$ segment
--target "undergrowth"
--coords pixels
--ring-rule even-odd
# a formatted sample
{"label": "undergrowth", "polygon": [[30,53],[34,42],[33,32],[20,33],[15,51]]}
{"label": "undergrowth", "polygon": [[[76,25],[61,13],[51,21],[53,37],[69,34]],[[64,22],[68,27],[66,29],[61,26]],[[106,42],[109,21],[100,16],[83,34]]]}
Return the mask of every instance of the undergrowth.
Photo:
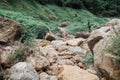
{"label": "undergrowth", "polygon": [[88,11],[80,9],[74,9],[66,7],[62,7],[54,5],[41,5],[37,2],[34,0],[1,0],[0,3],[0,16],[4,16],[8,18],[12,19],[18,22],[23,26],[26,31],[27,32],[23,33],[24,41],[25,43],[31,45],[35,43],[31,43],[34,38],[44,38],[44,35],[49,31],[55,32],[55,31],[58,26],[62,21],[66,20],[71,22],[71,24],[67,27],[66,28],[69,32],[73,34],[78,31],[86,31],[87,29],[87,25],[88,19],[92,25],[93,29],[94,27],[98,27],[100,26],[106,22],[106,20],[105,18],[101,18],[94,15]]}
{"label": "undergrowth", "polygon": [[8,58],[9,61],[13,61],[13,63],[16,63],[20,61],[23,61],[25,57],[24,52],[23,50],[19,49],[14,52],[16,53],[13,53],[9,54],[7,58]]}
{"label": "undergrowth", "polygon": [[118,57],[120,57],[120,31],[117,36],[113,38],[112,37],[111,44],[108,48],[108,52],[109,51],[114,55]]}

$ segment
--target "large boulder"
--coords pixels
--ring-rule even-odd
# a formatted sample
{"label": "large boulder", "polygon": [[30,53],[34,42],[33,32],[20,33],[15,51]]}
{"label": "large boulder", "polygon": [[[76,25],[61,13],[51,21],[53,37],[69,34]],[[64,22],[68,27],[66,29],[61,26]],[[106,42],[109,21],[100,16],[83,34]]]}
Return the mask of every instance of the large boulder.
{"label": "large boulder", "polygon": [[39,80],[39,76],[33,67],[29,64],[25,62],[20,62],[16,64],[9,69],[7,75],[5,75],[7,79],[4,80]]}
{"label": "large boulder", "polygon": [[59,80],[99,80],[99,78],[95,75],[88,72],[84,70],[79,68],[80,67],[75,66],[65,65],[63,66],[63,70],[59,75]]}
{"label": "large boulder", "polygon": [[114,36],[116,36],[120,30],[120,20],[118,19],[114,19],[112,20],[105,25],[105,27],[100,27],[102,28],[93,31],[88,39],[88,44],[89,48],[93,51],[94,55],[94,65],[97,66],[100,71],[101,73],[102,71],[102,75],[108,79],[106,80],[120,80],[120,67],[118,63],[116,63],[116,56],[112,55],[113,53],[108,52],[107,49],[109,45],[110,47],[111,43],[111,38]]}
{"label": "large boulder", "polygon": [[22,29],[21,25],[14,21],[3,17],[0,17],[0,42],[11,42],[17,39],[19,34],[20,34],[20,33]]}

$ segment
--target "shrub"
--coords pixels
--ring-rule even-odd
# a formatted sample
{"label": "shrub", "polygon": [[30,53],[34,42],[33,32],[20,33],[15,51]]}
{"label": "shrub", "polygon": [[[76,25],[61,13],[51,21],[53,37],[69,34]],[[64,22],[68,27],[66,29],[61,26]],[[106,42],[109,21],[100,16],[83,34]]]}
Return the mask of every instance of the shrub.
{"label": "shrub", "polygon": [[116,37],[112,38],[111,43],[111,44],[112,45],[108,46],[107,51],[108,51],[113,55],[116,57],[114,61],[117,66],[120,65],[120,32],[119,32]]}
{"label": "shrub", "polygon": [[109,51],[114,55],[118,57],[120,57],[120,33],[118,33],[118,35],[116,37],[112,38],[111,43],[112,44],[108,47],[108,51]]}
{"label": "shrub", "polygon": [[16,63],[20,61],[24,60],[25,57],[24,52],[23,50],[19,49],[14,52],[16,53],[13,53],[9,54],[7,58],[8,58],[9,61],[13,61],[13,63]]}
{"label": "shrub", "polygon": [[94,61],[93,59],[94,57],[92,53],[88,53],[84,59],[85,60],[82,62],[86,63],[90,63]]}

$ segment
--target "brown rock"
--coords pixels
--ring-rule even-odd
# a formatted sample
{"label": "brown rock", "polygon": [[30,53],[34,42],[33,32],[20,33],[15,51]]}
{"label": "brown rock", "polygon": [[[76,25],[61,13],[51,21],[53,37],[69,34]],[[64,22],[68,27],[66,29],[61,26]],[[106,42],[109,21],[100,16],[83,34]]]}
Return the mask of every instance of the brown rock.
{"label": "brown rock", "polygon": [[41,54],[37,53],[34,53],[34,55],[32,55],[26,58],[26,62],[30,63],[37,71],[40,71],[44,69],[50,65],[49,61],[44,57],[39,55]]}
{"label": "brown rock", "polygon": [[78,64],[79,67],[84,69],[85,67],[85,65],[81,62],[79,63]]}
{"label": "brown rock", "polygon": [[84,41],[80,46],[81,48],[87,51],[87,53],[90,53],[91,52],[88,45],[86,41]]}
{"label": "brown rock", "polygon": [[69,46],[65,45],[61,45],[59,46],[58,47],[57,45],[56,50],[60,52],[67,50]]}
{"label": "brown rock", "polygon": [[55,40],[51,42],[52,45],[56,47],[63,46],[61,45],[66,45],[67,43],[65,41],[61,40]]}
{"label": "brown rock", "polygon": [[59,59],[57,62],[58,65],[74,65],[74,63],[69,59]]}
{"label": "brown rock", "polygon": [[58,52],[54,49],[52,45],[49,45],[45,47],[41,47],[40,51],[42,52],[45,57],[46,55],[46,57],[49,61],[51,63],[57,62],[55,61],[59,58],[58,57],[59,52]]}
{"label": "brown rock", "polygon": [[52,65],[54,66],[49,66],[47,72],[50,76],[51,75],[57,76],[63,71],[63,67],[59,65]]}
{"label": "brown rock", "polygon": [[0,60],[1,58],[0,63],[5,67],[10,67],[14,64],[15,58],[14,59],[15,51],[20,48],[17,46],[8,46],[0,48]]}
{"label": "brown rock", "polygon": [[53,76],[46,74],[48,73],[43,72],[41,73],[40,74],[40,80],[58,80],[57,76]]}
{"label": "brown rock", "polygon": [[63,73],[62,71],[59,75],[59,80],[99,80],[99,78],[95,75],[91,74],[84,70],[79,68],[80,67],[75,66],[65,65],[63,67]]}
{"label": "brown rock", "polygon": [[67,51],[62,51],[64,52],[59,53],[59,57],[63,59],[69,59],[73,57],[74,55],[75,57],[75,54],[71,52]]}
{"label": "brown rock", "polygon": [[45,39],[49,41],[51,41],[56,40],[55,35],[52,33],[48,33],[45,35]]}
{"label": "brown rock", "polygon": [[80,47],[76,47],[78,46],[74,47],[69,47],[68,50],[69,52],[74,54],[78,54],[82,56],[85,56],[87,52],[87,51],[83,49]]}
{"label": "brown rock", "polygon": [[50,45],[50,41],[46,40],[38,39],[36,39],[37,44],[40,46],[44,47],[45,46]]}
{"label": "brown rock", "polygon": [[70,25],[70,22],[69,21],[65,21],[61,23],[60,22],[59,27],[64,27]]}
{"label": "brown rock", "polygon": [[87,69],[86,71],[90,72],[89,73],[97,75],[97,72],[95,70],[91,69]]}
{"label": "brown rock", "polygon": [[90,33],[86,32],[78,32],[75,34],[75,38],[85,38],[85,39],[89,37],[90,35]]}
{"label": "brown rock", "polygon": [[15,41],[18,37],[17,35],[19,34],[19,36],[22,29],[21,25],[14,21],[6,18],[0,17],[0,42],[11,42]]}
{"label": "brown rock", "polygon": [[40,80],[49,80],[50,77],[47,73],[43,72],[41,73],[40,74]]}
{"label": "brown rock", "polygon": [[110,21],[104,26],[106,27],[100,27],[102,28],[93,31],[88,39],[88,43],[89,47],[93,52],[94,54],[94,65],[98,67],[100,71],[107,79],[108,80],[120,80],[120,66],[119,66],[117,62],[116,64],[117,57],[113,55],[111,54],[113,53],[111,53],[106,50],[107,48],[111,43],[111,41],[110,41],[113,36],[116,36],[120,30],[120,20],[118,19],[114,19]]}
{"label": "brown rock", "polygon": [[75,38],[77,39],[72,39],[67,41],[67,44],[71,46],[78,46],[82,44],[85,40],[86,39],[80,38]]}
{"label": "brown rock", "polygon": [[83,57],[82,57],[78,54],[72,57],[74,58],[72,58],[76,63],[83,62]]}

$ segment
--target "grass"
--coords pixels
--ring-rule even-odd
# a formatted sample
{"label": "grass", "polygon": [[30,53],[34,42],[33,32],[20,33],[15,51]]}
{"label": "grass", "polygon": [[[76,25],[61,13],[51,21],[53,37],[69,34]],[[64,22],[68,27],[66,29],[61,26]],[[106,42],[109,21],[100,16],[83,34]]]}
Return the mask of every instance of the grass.
{"label": "grass", "polygon": [[114,64],[120,65],[120,32],[116,35],[118,36],[116,36],[111,39],[111,45],[108,46],[107,51],[109,52],[116,57],[114,61],[116,63]]}
{"label": "grass", "polygon": [[107,50],[109,51],[114,55],[120,58],[120,33],[118,33],[118,35],[116,37],[112,38],[111,43],[111,44],[108,48]]}
{"label": "grass", "polygon": [[83,61],[83,62],[86,66],[87,68],[91,65],[93,65],[94,61],[94,55],[92,53],[88,53],[85,57]]}
{"label": "grass", "polygon": [[[0,16],[4,16],[14,20],[18,22],[25,28],[27,33],[23,33],[26,34],[27,34],[28,37],[25,36],[26,40],[31,40],[31,38],[38,38],[36,37],[43,38],[45,34],[45,33],[49,31],[50,30],[54,32],[58,26],[62,21],[66,20],[71,22],[71,25],[65,28],[69,31],[69,32],[73,34],[78,31],[86,31],[87,27],[87,22],[89,19],[93,27],[98,27],[106,22],[106,20],[105,18],[101,18],[94,15],[88,11],[80,9],[74,9],[66,7],[61,7],[54,5],[41,5],[33,0],[0,0]],[[30,38],[30,39],[27,38],[31,37]]]}
{"label": "grass", "polygon": [[20,61],[24,60],[25,57],[24,52],[25,51],[19,49],[14,52],[16,53],[13,53],[9,54],[7,58],[8,58],[9,61],[14,61],[12,62],[16,63]]}

